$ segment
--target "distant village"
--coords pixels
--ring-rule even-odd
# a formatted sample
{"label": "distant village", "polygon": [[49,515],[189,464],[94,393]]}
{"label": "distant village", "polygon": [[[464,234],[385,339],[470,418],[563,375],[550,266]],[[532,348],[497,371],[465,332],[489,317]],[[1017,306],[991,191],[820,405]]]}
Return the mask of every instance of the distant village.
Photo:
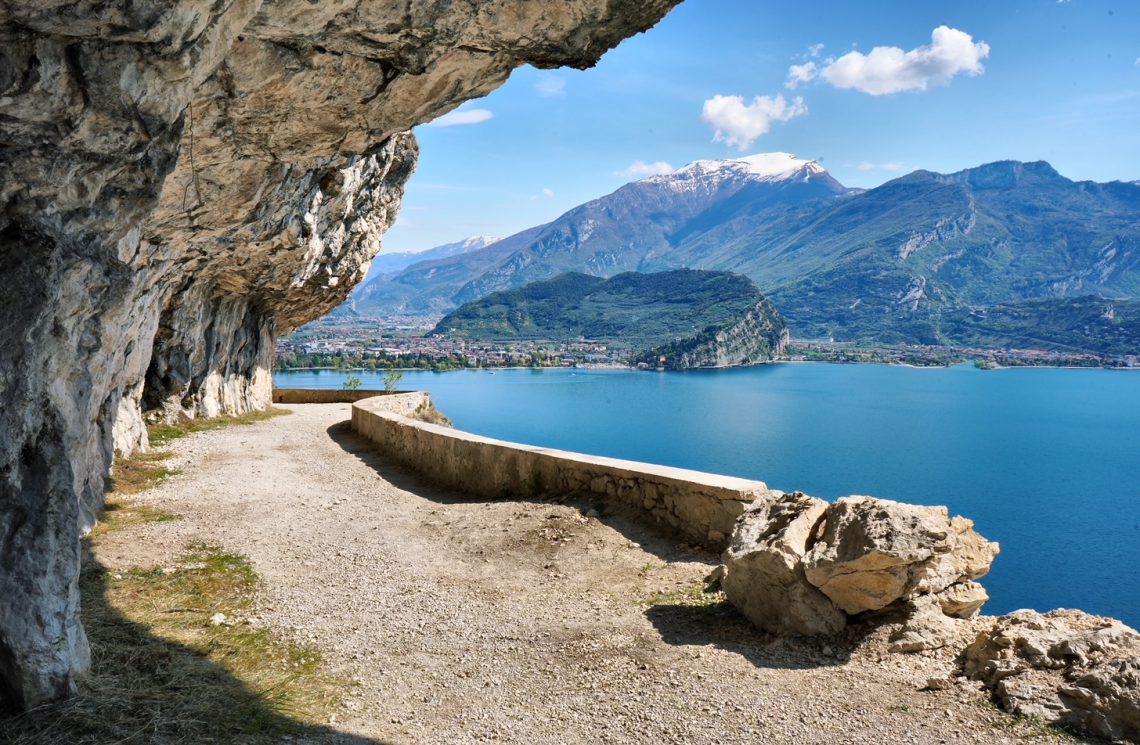
{"label": "distant village", "polygon": [[423,335],[430,327],[411,325],[406,318],[403,323],[382,327],[364,327],[358,324],[310,326],[281,339],[277,345],[277,369],[330,368],[384,369],[388,368],[447,369],[505,367],[573,367],[578,366],[623,367],[627,365],[629,350],[613,349],[604,344],[586,341],[576,342],[539,341],[491,342]]}
{"label": "distant village", "polygon": [[[321,368],[344,369],[386,369],[390,368],[443,370],[470,368],[521,367],[629,367],[630,350],[586,340],[570,342],[525,340],[513,341],[484,341],[426,335],[434,325],[428,318],[408,317],[385,322],[337,321],[329,319],[309,325],[281,339],[276,346],[277,370]],[[982,369],[1025,366],[1140,368],[1140,355],[1113,357],[1054,351],[913,345],[874,345],[862,343],[793,339],[780,360],[793,362],[802,361],[893,364],[925,367],[957,364],[970,361]]]}

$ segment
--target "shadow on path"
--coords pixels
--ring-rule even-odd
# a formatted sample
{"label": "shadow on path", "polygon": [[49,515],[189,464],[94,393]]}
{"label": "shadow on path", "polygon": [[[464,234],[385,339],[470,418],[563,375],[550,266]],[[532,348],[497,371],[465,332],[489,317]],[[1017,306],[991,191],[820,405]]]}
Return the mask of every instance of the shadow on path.
{"label": "shadow on path", "polygon": [[704,562],[711,569],[719,563],[719,557],[708,549],[690,544],[687,538],[665,526],[646,519],[645,513],[626,504],[597,495],[582,495],[574,493],[540,495],[535,497],[514,495],[502,498],[489,498],[461,491],[433,482],[429,474],[415,471],[385,457],[371,441],[355,432],[348,420],[331,426],[326,430],[330,438],[347,453],[352,455],[374,470],[386,481],[398,488],[440,504],[511,502],[538,504],[562,504],[576,509],[583,514],[589,513],[650,553],[666,562]]}
{"label": "shadow on path", "polygon": [[81,580],[82,617],[92,650],[92,665],[88,679],[81,684],[79,694],[68,701],[41,706],[21,714],[0,719],[0,743],[26,745],[186,745],[202,743],[288,743],[295,745],[382,745],[379,741],[348,735],[327,727],[310,725],[292,718],[273,703],[277,690],[260,694],[198,650],[154,634],[151,629],[122,615],[109,601],[106,591],[114,577],[85,549]]}
{"label": "shadow on path", "polygon": [[[779,639],[760,631],[726,601],[670,603],[666,597],[665,602],[651,604],[644,613],[666,644],[673,646],[712,646],[741,655],[759,668],[807,669],[842,665],[870,630],[856,627],[839,639]],[[498,501],[434,484],[429,475],[413,471],[385,457],[371,441],[352,430],[350,422],[344,421],[326,429],[331,439],[394,486],[440,504],[481,503],[507,501],[548,504],[554,502],[573,507],[584,513],[594,509],[599,520],[663,561],[704,563],[711,569],[719,563],[719,557],[706,549],[688,544],[686,539],[662,526],[648,521],[644,514],[629,506],[599,496],[555,495],[545,498],[512,497]]]}
{"label": "shadow on path", "polygon": [[667,644],[678,646],[711,646],[740,655],[759,668],[805,669],[840,666],[849,661],[853,653],[876,628],[875,623],[867,622],[851,626],[842,634],[835,637],[821,637],[781,638],[762,632],[725,600],[707,605],[677,604],[658,604],[647,609],[645,615]]}

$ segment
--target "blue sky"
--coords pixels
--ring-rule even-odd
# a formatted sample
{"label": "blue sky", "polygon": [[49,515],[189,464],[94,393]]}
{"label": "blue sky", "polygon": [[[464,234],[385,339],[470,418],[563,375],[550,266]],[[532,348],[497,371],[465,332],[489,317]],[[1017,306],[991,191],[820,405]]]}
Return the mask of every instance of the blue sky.
{"label": "blue sky", "polygon": [[[623,42],[590,71],[518,69],[506,84],[482,100],[469,102],[440,122],[418,128],[421,162],[407,189],[400,219],[384,238],[384,251],[415,251],[478,234],[503,236],[550,220],[578,204],[607,193],[654,168],[679,167],[694,160],[782,150],[819,161],[845,185],[871,187],[918,168],[949,172],[1000,159],[1047,160],[1070,179],[1140,180],[1140,3],[1133,0],[976,0],[905,2],[686,0],[651,31]],[[794,64],[801,82],[788,80]]]}

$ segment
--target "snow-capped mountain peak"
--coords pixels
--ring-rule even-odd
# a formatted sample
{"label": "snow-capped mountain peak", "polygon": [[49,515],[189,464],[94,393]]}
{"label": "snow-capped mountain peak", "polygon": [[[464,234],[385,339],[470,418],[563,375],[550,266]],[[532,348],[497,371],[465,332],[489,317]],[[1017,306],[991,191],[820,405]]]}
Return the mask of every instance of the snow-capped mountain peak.
{"label": "snow-capped mountain peak", "polygon": [[826,170],[814,161],[802,159],[784,152],[756,154],[734,159],[712,160],[697,160],[669,174],[650,177],[645,181],[677,186],[685,184],[746,180],[753,181],[775,182],[797,180],[808,180],[813,176],[825,174]]}
{"label": "snow-capped mountain peak", "polygon": [[727,162],[744,164],[750,174],[776,179],[791,178],[803,171],[810,174],[822,174],[826,170],[815,161],[801,159],[789,153],[781,152],[762,153]]}
{"label": "snow-capped mountain peak", "polygon": [[481,248],[502,239],[498,237],[483,235],[469,237],[451,245],[464,249]]}

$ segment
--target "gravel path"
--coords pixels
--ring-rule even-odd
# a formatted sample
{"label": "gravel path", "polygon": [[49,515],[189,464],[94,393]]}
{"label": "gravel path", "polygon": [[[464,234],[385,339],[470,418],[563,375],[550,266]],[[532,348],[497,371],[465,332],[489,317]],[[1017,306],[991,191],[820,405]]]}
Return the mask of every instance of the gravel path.
{"label": "gravel path", "polygon": [[659,534],[602,504],[579,502],[464,501],[388,464],[347,428],[348,405],[296,405],[291,416],[194,435],[175,444],[181,474],[139,498],[177,512],[181,520],[140,526],[100,551],[100,559],[113,566],[168,563],[189,540],[204,539],[248,555],[266,583],[256,622],[322,647],[330,663],[358,681],[333,726],[341,731],[389,743],[906,743],[971,743],[1058,742],[1053,733],[995,711],[972,686],[920,692],[923,683],[952,669],[949,655],[886,655],[884,630],[872,632],[856,650],[852,642],[775,641],[760,634],[730,608],[701,596],[698,590],[717,558]]}

